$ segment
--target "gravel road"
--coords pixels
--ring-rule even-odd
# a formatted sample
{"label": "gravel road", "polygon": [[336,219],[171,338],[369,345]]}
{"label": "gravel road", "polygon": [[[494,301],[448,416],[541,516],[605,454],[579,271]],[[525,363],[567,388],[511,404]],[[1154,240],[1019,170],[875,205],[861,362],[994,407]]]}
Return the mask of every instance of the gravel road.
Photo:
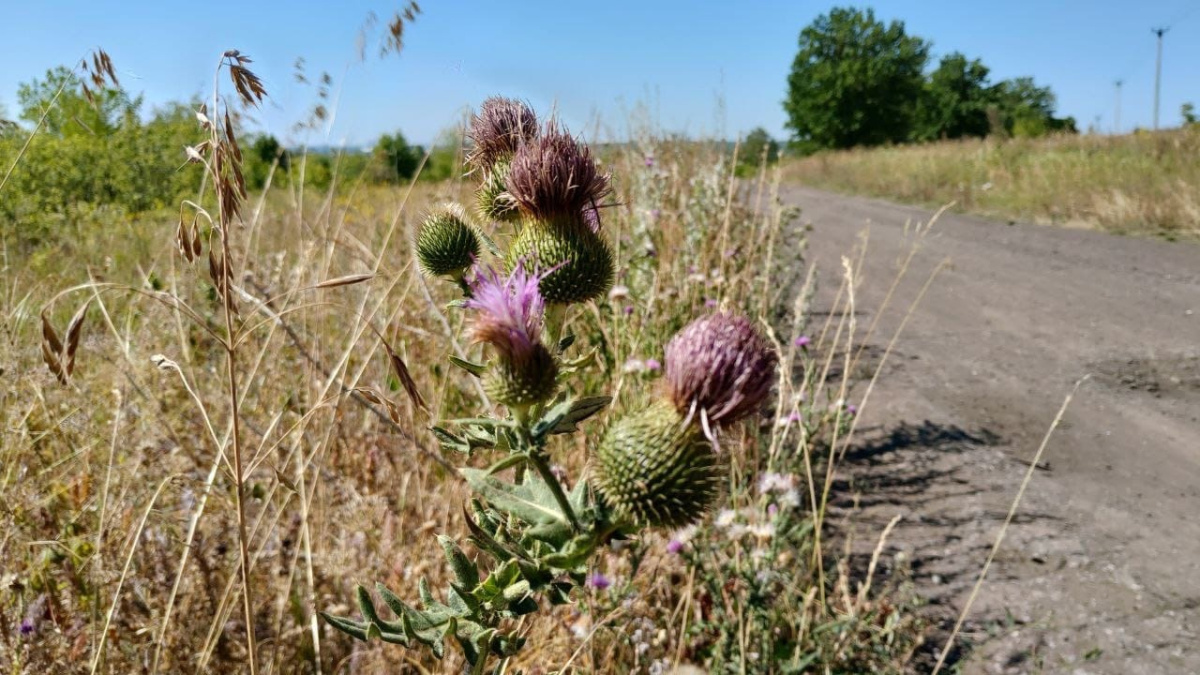
{"label": "gravel road", "polygon": [[[1044,454],[1049,468],[1037,470],[965,629],[962,673],[1200,673],[1200,246],[944,214],[932,228],[871,343],[876,363],[911,300],[936,264],[948,257],[954,264],[936,280],[903,333],[863,414],[857,445],[849,457],[838,509],[868,551],[891,516],[904,515],[887,551],[910,565],[917,590],[932,602],[924,611],[944,627],[961,608],[1040,440],[1077,379],[1089,374]],[[817,310],[828,310],[842,273],[840,261],[870,228],[864,282],[858,294],[860,329],[869,324],[911,242],[904,223],[929,220],[930,211],[792,186],[782,190],[782,200],[802,208],[798,223],[813,225],[806,260],[818,268]]]}

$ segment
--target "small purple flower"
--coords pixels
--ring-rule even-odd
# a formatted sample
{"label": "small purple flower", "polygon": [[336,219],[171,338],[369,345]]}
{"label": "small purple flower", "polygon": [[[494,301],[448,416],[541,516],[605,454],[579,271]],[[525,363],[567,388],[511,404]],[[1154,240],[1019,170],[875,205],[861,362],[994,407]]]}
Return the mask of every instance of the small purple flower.
{"label": "small purple flower", "polygon": [[858,407],[854,404],[850,404],[846,406],[846,411],[848,415],[852,416],[856,415],[858,411]]}
{"label": "small purple flower", "polygon": [[718,307],[718,303],[715,299],[711,299],[706,299],[705,303],[705,307],[711,309]]}
{"label": "small purple flower", "polygon": [[661,369],[661,364],[659,360],[653,358],[645,359],[644,365],[646,370],[651,371],[657,371]]}
{"label": "small purple flower", "polygon": [[626,316],[631,316],[634,312],[634,307],[630,305],[628,305],[624,307],[623,311]]}
{"label": "small purple flower", "polygon": [[799,411],[793,411],[787,416],[787,421],[789,424],[793,424],[801,422],[802,418]]}
{"label": "small purple flower", "polygon": [[667,548],[668,553],[675,555],[679,554],[684,548],[684,543],[678,539],[672,539],[667,545],[666,550]]}
{"label": "small purple flower", "polygon": [[589,576],[586,583],[591,587],[597,590],[605,590],[611,586],[611,581],[601,573],[597,572]]}
{"label": "small purple flower", "polygon": [[650,215],[651,219],[656,220],[661,216],[661,212],[658,208],[650,210]]}
{"label": "small purple flower", "polygon": [[472,297],[464,302],[464,307],[480,311],[474,325],[474,339],[478,342],[489,342],[509,361],[523,361],[538,347],[543,322],[544,302],[537,287],[543,276],[527,274],[523,264],[519,263],[507,279],[502,279],[494,269],[488,268],[479,270],[471,285]]}
{"label": "small purple flower", "polygon": [[32,619],[26,618],[21,623],[19,627],[20,636],[27,637],[33,634],[36,630],[36,626]]}
{"label": "small purple flower", "polygon": [[655,164],[655,160],[652,154],[645,157],[644,163],[647,168],[653,167]]}
{"label": "small purple flower", "polygon": [[779,509],[777,504],[772,503],[767,507],[767,512],[769,516],[773,517],[777,514]]}
{"label": "small purple flower", "polygon": [[794,339],[793,343],[797,347],[802,349],[806,349],[809,345],[811,341],[810,337],[806,335],[802,335]]}

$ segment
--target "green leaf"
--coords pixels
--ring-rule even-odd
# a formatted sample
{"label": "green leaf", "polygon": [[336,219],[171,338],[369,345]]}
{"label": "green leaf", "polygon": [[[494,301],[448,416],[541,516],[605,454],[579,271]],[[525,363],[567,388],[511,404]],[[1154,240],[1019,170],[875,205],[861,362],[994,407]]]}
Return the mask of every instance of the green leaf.
{"label": "green leaf", "polygon": [[452,355],[448,357],[450,362],[454,365],[477,377],[481,377],[486,371],[488,367],[484,364],[478,364]]}
{"label": "green leaf", "polygon": [[594,396],[585,397],[571,403],[567,411],[547,433],[554,434],[572,433],[578,429],[578,424],[606,408],[612,401],[612,396]]}
{"label": "green leaf", "polygon": [[457,452],[464,454],[469,454],[471,449],[470,443],[466,440],[438,426],[433,426],[431,430],[441,447],[445,450]]}
{"label": "green leaf", "polygon": [[339,631],[346,633],[359,640],[368,641],[368,632],[366,623],[353,621],[347,618],[337,617],[321,611],[320,614],[325,621]]}
{"label": "green leaf", "polygon": [[487,429],[510,428],[514,425],[511,421],[493,418],[460,418],[456,419],[448,420],[448,423],[463,426],[473,425]]}
{"label": "green leaf", "polygon": [[469,591],[474,589],[479,583],[479,573],[475,563],[469,559],[453,539],[445,535],[439,535],[437,539],[442,547],[445,557],[457,581],[461,586]]}
{"label": "green leaf", "polygon": [[526,457],[519,454],[507,456],[487,469],[487,475],[493,475],[513,467],[526,461]]}
{"label": "green leaf", "polygon": [[537,524],[568,521],[553,499],[548,504],[529,487],[541,479],[533,475],[527,476],[527,482],[521,485],[515,485],[498,479],[479,469],[464,468],[459,471],[475,491],[485,497],[493,508],[512,515],[530,524]]}

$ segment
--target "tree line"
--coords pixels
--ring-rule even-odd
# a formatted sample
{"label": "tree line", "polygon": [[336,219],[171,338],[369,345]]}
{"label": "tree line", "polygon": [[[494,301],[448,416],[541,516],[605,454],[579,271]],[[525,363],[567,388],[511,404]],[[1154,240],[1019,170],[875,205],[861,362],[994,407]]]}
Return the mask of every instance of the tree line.
{"label": "tree line", "polygon": [[978,59],[971,59],[958,52],[948,53],[930,70],[931,42],[908,33],[900,20],[884,24],[871,9],[840,7],[818,17],[799,33],[799,46],[787,82],[787,95],[783,104],[793,147],[800,152],[992,135],[1029,137],[1058,132],[1076,133],[1075,119],[1055,116],[1056,100],[1051,88],[1037,85],[1031,76],[991,82],[989,68]]}
{"label": "tree line", "polygon": [[[30,238],[38,238],[50,228],[100,210],[124,215],[177,207],[181,197],[196,198],[202,172],[181,170],[186,160],[184,149],[205,139],[195,117],[201,101],[171,102],[144,114],[144,99],[114,86],[86,91],[75,72],[63,66],[19,86],[15,121],[0,108],[0,173],[17,163],[0,197],[0,224]],[[409,143],[400,131],[382,136],[369,151],[305,151],[297,156],[272,135],[245,131],[241,136],[244,172],[249,189],[262,189],[269,179],[276,186],[302,181],[305,185],[325,189],[333,182],[396,183],[411,181],[423,161],[420,179],[443,180],[456,172],[462,137],[455,131],[445,132],[431,150]]]}

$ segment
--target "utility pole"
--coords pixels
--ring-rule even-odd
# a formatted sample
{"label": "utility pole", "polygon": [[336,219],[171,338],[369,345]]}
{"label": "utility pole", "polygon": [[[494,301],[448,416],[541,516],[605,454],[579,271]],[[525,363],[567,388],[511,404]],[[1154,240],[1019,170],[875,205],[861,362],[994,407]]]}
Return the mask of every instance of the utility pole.
{"label": "utility pole", "polygon": [[1123,80],[1119,79],[1115,81],[1115,103],[1114,126],[1114,134],[1120,134],[1121,99],[1121,88],[1123,84]]}
{"label": "utility pole", "polygon": [[1159,118],[1162,54],[1162,43],[1163,35],[1170,29],[1163,27],[1151,29],[1157,37],[1157,53],[1154,103],[1154,124],[1153,128],[1157,131],[1159,127]]}

